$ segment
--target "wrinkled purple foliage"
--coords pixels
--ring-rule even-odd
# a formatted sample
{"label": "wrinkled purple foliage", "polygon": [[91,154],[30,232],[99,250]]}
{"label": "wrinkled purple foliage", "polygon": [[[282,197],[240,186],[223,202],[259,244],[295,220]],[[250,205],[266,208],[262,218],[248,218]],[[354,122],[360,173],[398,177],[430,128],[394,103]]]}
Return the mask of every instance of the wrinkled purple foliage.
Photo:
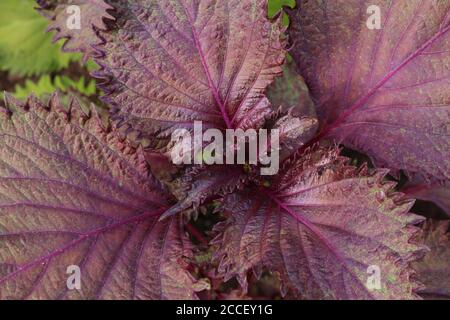
{"label": "wrinkled purple foliage", "polygon": [[[386,0],[298,0],[296,8],[287,10],[291,25],[284,27],[280,15],[269,21],[266,0],[38,0],[41,12],[51,20],[50,29],[56,32],[55,39],[66,38],[65,50],[82,52],[101,67],[93,75],[99,79],[110,114],[103,114],[94,106],[85,106],[75,98],[63,99],[56,93],[45,103],[31,97],[23,103],[6,94],[5,105],[0,110],[0,299],[199,299],[250,298],[252,286],[270,273],[283,297],[305,299],[387,299],[450,298],[448,279],[450,274],[448,222],[426,219],[411,212],[415,197],[434,201],[448,214],[448,183],[450,176],[450,3],[446,1]],[[169,159],[171,134],[178,128],[191,130],[195,121],[203,121],[204,129],[280,128],[282,164],[276,176],[260,176],[256,167],[247,165],[174,166]],[[78,5],[86,20],[81,33],[66,29],[66,5]],[[67,290],[67,269],[71,265],[81,266],[83,290]],[[366,25],[368,6],[380,7],[382,29],[369,30]],[[376,265],[382,273],[381,287],[375,290],[367,285],[367,269]],[[366,154],[371,161],[361,165],[341,154],[344,147]],[[215,226],[199,228],[203,220]]]}

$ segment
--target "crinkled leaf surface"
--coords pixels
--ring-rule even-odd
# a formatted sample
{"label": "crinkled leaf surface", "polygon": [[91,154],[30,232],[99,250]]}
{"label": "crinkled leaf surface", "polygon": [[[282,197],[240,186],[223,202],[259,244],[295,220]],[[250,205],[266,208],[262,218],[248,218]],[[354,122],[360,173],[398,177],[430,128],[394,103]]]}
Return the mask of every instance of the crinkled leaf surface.
{"label": "crinkled leaf surface", "polygon": [[[70,113],[65,111],[55,96],[48,106],[32,99],[20,107],[17,102],[9,102],[9,109],[1,109],[0,117],[0,298],[5,299],[164,299],[195,298],[194,287],[201,290],[201,284],[196,285],[193,278],[184,268],[183,257],[190,257],[190,245],[185,238],[179,219],[173,218],[158,223],[158,217],[167,207],[171,198],[151,176],[141,151],[129,148],[106,129],[96,115],[87,116],[73,100]],[[66,271],[72,264],[81,268],[81,290],[68,290],[66,283],[69,276]]]}
{"label": "crinkled leaf surface", "polygon": [[145,141],[148,146],[157,138],[166,137],[177,128],[191,129],[195,120],[202,121],[204,128],[257,128],[272,111],[264,93],[266,86],[282,71],[280,66],[284,60],[283,42],[280,38],[282,27],[280,19],[273,23],[267,19],[267,3],[263,0],[229,0],[225,1],[205,0],[196,1],[190,0],[165,1],[161,0],[124,1],[117,5],[118,17],[117,21],[118,31],[103,35],[107,42],[100,48],[105,55],[96,61],[103,66],[103,71],[95,75],[110,79],[102,88],[107,92],[106,101],[113,105],[112,120],[128,134],[130,139]]}
{"label": "crinkled leaf surface", "polygon": [[[115,18],[107,12],[114,8],[108,4],[103,0],[38,0],[44,13],[51,21],[47,31],[55,31],[54,41],[64,38],[67,39],[63,47],[63,51],[74,52],[82,52],[86,58],[91,57],[95,49],[92,47],[101,43],[100,39],[96,36],[96,30],[106,30],[105,19],[113,20]],[[71,6],[78,6],[80,15],[81,29],[69,28],[68,21],[74,17],[75,12],[67,9]]]}
{"label": "crinkled leaf surface", "polygon": [[[437,0],[401,0],[397,1],[379,0],[336,0],[326,1],[312,0],[308,1],[297,1],[297,8],[289,12],[290,24],[289,35],[293,45],[292,54],[317,103],[319,115],[324,124],[322,135],[331,135],[348,146],[368,154],[378,166],[386,166],[395,170],[403,169],[431,180],[445,180],[450,178],[450,2]],[[381,29],[369,29],[366,24],[370,16],[367,12],[370,5],[378,5],[381,15]]]}
{"label": "crinkled leaf surface", "polygon": [[418,292],[425,298],[434,299],[450,299],[450,238],[449,221],[439,221],[427,220],[423,227],[423,231],[421,238],[430,249],[430,250],[424,258],[414,264],[414,268],[417,269],[419,280],[426,286]]}
{"label": "crinkled leaf surface", "polygon": [[[408,263],[422,249],[409,241],[417,229],[409,225],[421,219],[408,212],[412,202],[402,202],[399,195],[391,194],[392,183],[383,183],[384,171],[369,175],[365,169],[358,170],[339,157],[336,150],[324,150],[318,149],[303,156],[277,177],[270,188],[263,190],[252,190],[227,196],[223,206],[230,220],[217,228],[224,233],[214,240],[219,247],[216,258],[220,263],[219,271],[226,275],[225,279],[237,275],[241,285],[246,286],[246,270],[263,266],[280,273],[286,288],[290,288],[302,298],[313,299],[411,299],[417,297],[413,290],[417,286],[410,278],[412,271]],[[381,274],[381,289],[369,290],[366,284],[370,275],[368,268],[375,265],[379,267]]]}

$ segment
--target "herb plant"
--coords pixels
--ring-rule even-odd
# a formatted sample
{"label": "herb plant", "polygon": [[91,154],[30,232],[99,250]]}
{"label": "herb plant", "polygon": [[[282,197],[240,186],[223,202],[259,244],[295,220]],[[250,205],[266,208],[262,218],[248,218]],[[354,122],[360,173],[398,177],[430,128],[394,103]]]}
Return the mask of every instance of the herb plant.
{"label": "herb plant", "polygon": [[[0,112],[0,299],[185,299],[266,298],[325,299],[409,299],[450,297],[449,204],[450,150],[450,2],[439,0],[344,0],[297,0],[269,18],[266,0],[38,0],[39,12],[49,19],[56,40],[66,38],[63,50],[82,53],[85,61],[91,59],[100,67],[91,72],[96,79],[107,111],[86,100],[55,92],[48,100],[31,96],[23,100],[6,93]],[[276,175],[261,176],[257,165],[173,165],[171,135],[178,129],[192,130],[195,121],[202,121],[204,128],[229,129],[277,129],[280,133],[280,169]],[[434,201],[439,208],[437,216],[419,215],[413,207],[416,198]],[[82,26],[80,30],[68,28],[68,5],[80,8]],[[374,5],[380,10],[381,28],[370,28],[368,8]],[[69,287],[72,266],[80,269],[79,289]],[[78,85],[85,91],[84,79]]]}

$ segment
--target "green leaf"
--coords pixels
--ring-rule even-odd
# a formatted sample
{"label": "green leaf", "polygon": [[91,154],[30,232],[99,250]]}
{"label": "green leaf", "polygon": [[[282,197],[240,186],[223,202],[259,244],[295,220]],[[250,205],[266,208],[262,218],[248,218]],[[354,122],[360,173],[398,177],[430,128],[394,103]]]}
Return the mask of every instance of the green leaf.
{"label": "green leaf", "polygon": [[[269,0],[268,3],[268,14],[269,18],[273,18],[275,14],[281,10],[283,6],[289,6],[290,8],[294,8],[295,6],[295,0]],[[288,17],[284,12],[283,15],[283,21],[284,25],[288,25],[289,21]]]}
{"label": "green leaf", "polygon": [[62,43],[52,44],[52,35],[45,32],[47,25],[47,21],[36,12],[34,8],[36,3],[32,0],[2,0],[0,3],[0,70],[10,71],[15,74],[24,75],[34,75],[46,73],[59,70],[68,66],[69,62],[80,59],[80,54],[74,54],[62,53],[60,50]]}
{"label": "green leaf", "polygon": [[66,76],[57,76],[53,79],[48,75],[44,75],[36,82],[29,80],[26,81],[24,86],[16,86],[15,90],[13,94],[16,98],[21,99],[25,99],[32,93],[38,97],[41,98],[47,95],[51,95],[54,91],[59,90],[66,93],[70,91],[75,91],[80,93],[86,96],[90,96],[96,93],[95,81],[93,80],[87,82],[84,77],[80,77],[78,80],[74,80]]}

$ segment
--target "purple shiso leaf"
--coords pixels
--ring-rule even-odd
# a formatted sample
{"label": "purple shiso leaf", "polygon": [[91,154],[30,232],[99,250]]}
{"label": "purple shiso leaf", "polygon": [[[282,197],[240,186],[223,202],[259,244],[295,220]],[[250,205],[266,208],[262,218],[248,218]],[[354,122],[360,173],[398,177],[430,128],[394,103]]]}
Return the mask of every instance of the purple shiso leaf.
{"label": "purple shiso leaf", "polygon": [[[185,270],[186,262],[182,259],[191,257],[191,249],[182,229],[181,221],[176,217],[158,223],[158,218],[170,205],[172,198],[151,175],[141,150],[130,148],[105,126],[95,112],[88,116],[76,101],[72,99],[69,111],[61,105],[57,96],[53,97],[47,105],[31,98],[23,105],[8,96],[7,107],[0,114],[0,299],[196,299],[195,291],[204,288],[202,281],[196,283],[190,273]],[[66,282],[69,276],[66,272],[70,265],[77,265],[81,270],[81,290],[68,290]]]}
{"label": "purple shiso leaf", "polygon": [[[398,1],[333,0],[329,1],[297,1],[297,8],[289,11],[290,21],[289,35],[293,45],[291,53],[317,104],[319,117],[323,124],[318,139],[329,135],[349,147],[367,153],[377,166],[390,168],[394,173],[402,170],[430,181],[444,181],[450,179],[450,31],[450,2],[434,0],[420,1],[402,0]],[[377,5],[381,12],[381,29],[370,30],[366,25],[370,15],[366,12],[370,5]]]}
{"label": "purple shiso leaf", "polygon": [[118,31],[104,34],[105,44],[98,47],[102,53],[96,61],[104,68],[94,75],[107,81],[101,86],[106,92],[105,100],[113,106],[112,120],[130,140],[139,142],[146,147],[156,148],[177,128],[192,129],[194,120],[203,121],[203,128],[258,128],[272,111],[270,104],[264,93],[266,88],[282,71],[281,66],[284,61],[284,42],[281,38],[283,27],[280,17],[274,23],[267,19],[267,4],[265,0],[236,0],[224,1],[202,0],[198,1],[186,0],[169,1],[161,0],[139,0],[135,1],[124,1],[116,5]]}
{"label": "purple shiso leaf", "polygon": [[[419,285],[409,278],[413,272],[409,265],[424,249],[420,246],[409,242],[418,229],[411,224],[421,221],[421,217],[408,213],[413,201],[404,201],[402,196],[392,192],[393,184],[382,182],[386,171],[369,174],[365,168],[358,169],[348,165],[346,160],[338,156],[337,149],[316,148],[308,151],[300,159],[293,162],[273,181],[271,187],[232,194],[225,197],[224,208],[229,220],[218,226],[216,231],[221,233],[212,243],[220,247],[214,258],[220,261],[219,272],[228,279],[236,275],[243,288],[247,288],[246,274],[248,270],[264,267],[279,273],[284,284],[283,292],[290,290],[301,298],[310,299],[409,299],[418,298],[414,291]],[[369,276],[368,269],[372,265],[378,266],[381,272],[381,289],[369,290],[366,285]]]}
{"label": "purple shiso leaf", "polygon": [[430,251],[420,260],[414,263],[413,267],[417,270],[418,278],[425,286],[417,292],[426,299],[450,299],[450,234],[449,230],[450,222],[446,221],[427,220],[423,226],[423,232],[420,237],[419,241],[423,241],[429,247]]}
{"label": "purple shiso leaf", "polygon": [[[84,59],[92,57],[95,51],[94,46],[102,42],[96,35],[96,30],[106,30],[105,20],[114,20],[114,17],[108,12],[114,8],[102,0],[60,0],[55,3],[55,1],[37,0],[40,6],[39,10],[47,17],[51,20],[48,31],[55,31],[54,42],[62,38],[67,39],[62,49],[67,52],[80,52],[84,54]],[[78,6],[80,10],[81,29],[70,29],[67,23],[70,17],[74,15],[74,12],[66,10],[73,5]]]}

